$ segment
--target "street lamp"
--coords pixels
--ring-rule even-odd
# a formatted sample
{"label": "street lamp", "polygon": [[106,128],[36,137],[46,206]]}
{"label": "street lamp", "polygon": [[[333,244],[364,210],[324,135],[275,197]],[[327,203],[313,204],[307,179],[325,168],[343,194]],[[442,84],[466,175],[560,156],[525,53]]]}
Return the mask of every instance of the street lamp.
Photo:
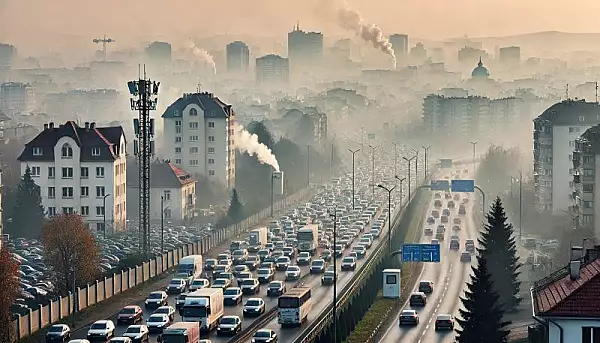
{"label": "street lamp", "polygon": [[397,175],[397,143],[395,142],[393,143],[394,149],[394,156],[393,163],[394,175]]}
{"label": "street lamp", "polygon": [[393,190],[394,190],[396,186],[389,188],[386,187],[381,184],[378,184],[377,187],[381,188],[387,191],[388,193],[388,219],[387,217],[388,223],[388,254],[391,250],[391,223],[392,219],[391,206],[391,194]]}
{"label": "street lamp", "polygon": [[426,146],[422,145],[422,147],[424,150],[424,176],[425,174],[424,180],[427,181],[428,171],[428,152],[431,147],[431,145]]}
{"label": "street lamp", "polygon": [[376,147],[369,145],[372,151],[372,176],[371,180],[372,196],[373,201],[375,198],[375,194],[374,196],[375,190],[374,192],[375,186],[374,180],[375,154],[374,156]]}
{"label": "street lamp", "polygon": [[473,168],[473,173],[475,173],[475,163],[476,149],[477,141],[471,141],[470,143],[472,144],[473,150],[473,162],[472,160]]}
{"label": "street lamp", "polygon": [[415,162],[415,188],[417,187],[418,183],[418,160],[419,150],[412,148],[413,152],[415,152],[416,155],[414,156],[416,157]]}
{"label": "street lamp", "polygon": [[359,149],[354,150],[348,149],[352,154],[352,209],[354,212],[355,206],[355,154],[361,150]]}
{"label": "street lamp", "polygon": [[413,156],[413,157],[409,159],[410,158],[403,157],[404,160],[408,162],[408,166],[407,170],[408,176],[408,201],[410,201],[411,193],[411,171],[410,169],[412,160],[416,159],[417,156]]}
{"label": "street lamp", "polygon": [[103,197],[103,233],[105,239],[106,237],[106,198],[112,194],[105,194]]}
{"label": "street lamp", "polygon": [[400,203],[402,206],[403,202],[403,182],[407,179],[405,178],[401,178],[396,175],[395,174],[395,179],[399,180],[400,182]]}
{"label": "street lamp", "polygon": [[310,187],[310,145],[307,145],[307,181],[307,187]]}
{"label": "street lamp", "polygon": [[165,210],[164,203],[164,196],[161,196],[161,239],[161,253],[160,251],[161,257],[164,252],[164,214]]}
{"label": "street lamp", "polygon": [[337,208],[334,208],[333,213],[329,213],[334,222],[333,233],[333,265],[334,273],[333,296],[333,319],[334,343],[337,343],[337,263],[336,248],[337,240],[336,242],[337,232]]}
{"label": "street lamp", "polygon": [[74,262],[72,259],[70,270],[72,274],[72,289],[73,301],[72,322],[72,326],[74,329],[75,325],[75,315],[77,308],[77,304],[78,294],[76,294],[76,276],[75,271]]}

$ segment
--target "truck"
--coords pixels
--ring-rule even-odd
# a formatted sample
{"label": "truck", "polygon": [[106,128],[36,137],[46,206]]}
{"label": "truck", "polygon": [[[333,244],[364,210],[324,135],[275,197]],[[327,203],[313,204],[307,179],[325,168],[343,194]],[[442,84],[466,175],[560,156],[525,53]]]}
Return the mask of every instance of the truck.
{"label": "truck", "polygon": [[[196,279],[201,277],[203,269],[203,260],[201,255],[189,255],[180,259],[177,271],[177,274],[182,274],[184,273],[188,275],[188,279]],[[191,284],[190,280],[187,284]]]}
{"label": "truck", "polygon": [[268,227],[260,227],[260,228],[249,231],[248,241],[249,245],[248,250],[251,252],[256,252],[261,249],[267,243],[268,235]]}
{"label": "truck", "polygon": [[316,255],[318,244],[318,224],[310,224],[306,225],[297,231],[298,249],[299,252],[308,252],[312,255]]}
{"label": "truck", "polygon": [[184,304],[180,310],[182,321],[189,322],[196,322],[200,324],[200,330],[203,332],[208,332],[217,327],[220,320],[224,315],[224,298],[223,289],[219,288],[204,288],[190,293],[186,296]]}
{"label": "truck", "polygon": [[162,334],[157,337],[157,342],[162,343],[198,343],[200,339],[200,328],[198,322],[177,322],[167,328],[165,328]]}

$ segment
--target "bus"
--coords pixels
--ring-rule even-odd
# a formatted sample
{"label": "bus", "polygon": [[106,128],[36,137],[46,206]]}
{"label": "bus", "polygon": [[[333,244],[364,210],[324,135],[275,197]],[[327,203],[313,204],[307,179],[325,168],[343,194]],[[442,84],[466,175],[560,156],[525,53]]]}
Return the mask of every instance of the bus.
{"label": "bus", "polygon": [[278,310],[279,308],[278,323],[282,326],[299,326],[307,319],[308,315],[312,309],[311,288],[307,287],[296,287],[289,290],[278,298]]}

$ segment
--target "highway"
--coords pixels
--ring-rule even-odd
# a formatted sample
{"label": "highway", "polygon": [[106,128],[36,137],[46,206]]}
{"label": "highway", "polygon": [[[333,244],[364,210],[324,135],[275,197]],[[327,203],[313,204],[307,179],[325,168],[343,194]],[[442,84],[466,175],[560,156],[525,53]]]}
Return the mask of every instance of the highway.
{"label": "highway", "polygon": [[[454,316],[458,316],[458,310],[462,305],[460,300],[465,283],[470,279],[471,264],[476,262],[474,254],[471,263],[460,261],[460,254],[465,251],[464,244],[466,239],[477,239],[479,228],[475,223],[473,217],[474,206],[480,206],[480,204],[474,204],[475,196],[467,193],[452,193],[452,198],[457,194],[462,198],[456,202],[456,209],[450,209],[451,216],[446,227],[445,238],[441,245],[441,263],[425,263],[420,277],[417,281],[414,291],[418,290],[418,281],[422,280],[432,281],[434,285],[433,293],[427,295],[427,303],[425,307],[411,308],[407,301],[402,309],[412,309],[417,310],[419,317],[419,324],[415,326],[399,326],[398,317],[399,313],[394,314],[395,318],[385,332],[380,342],[389,343],[403,342],[414,343],[443,342],[453,342],[455,334],[452,330],[435,332],[435,319],[438,314],[450,314]],[[434,236],[422,235],[421,243],[430,243],[432,238],[435,238],[436,227],[441,223],[439,217],[433,225],[423,224],[433,229]],[[449,250],[449,243],[451,235],[458,235],[460,239],[460,250]],[[466,215],[458,215],[458,204],[462,203],[464,197],[470,200],[466,205]],[[461,231],[452,231],[452,223],[455,218],[461,218]],[[425,217],[424,224],[434,208],[434,197],[432,196]],[[443,205],[440,210],[447,208],[448,201],[444,197],[442,192],[441,200]],[[461,173],[465,179],[468,174]]]}

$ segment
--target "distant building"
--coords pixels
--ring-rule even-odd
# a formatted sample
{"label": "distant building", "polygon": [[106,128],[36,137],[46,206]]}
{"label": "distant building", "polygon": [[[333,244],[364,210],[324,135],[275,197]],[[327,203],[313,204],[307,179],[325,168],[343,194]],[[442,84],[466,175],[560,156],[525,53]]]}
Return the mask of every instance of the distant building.
{"label": "distant building", "polygon": [[35,107],[35,94],[34,89],[30,84],[15,82],[8,82],[0,85],[0,111],[1,111],[10,116],[17,114],[28,114],[34,111]]}
{"label": "distant building", "polygon": [[73,89],[66,92],[56,93],[50,93],[46,95],[42,102],[42,109],[44,112],[54,116],[76,117],[85,120],[91,121],[95,118],[107,116],[108,113],[113,118],[118,116],[119,112],[123,111],[123,99],[118,91],[114,89],[95,89],[85,90]]}
{"label": "distant building", "polygon": [[302,68],[309,67],[315,67],[321,65],[323,58],[324,43],[323,40],[323,34],[319,32],[306,32],[300,29],[299,24],[292,31],[288,33],[288,55],[291,72],[302,71]]}
{"label": "distant building", "polygon": [[535,206],[540,211],[548,211],[559,212],[570,207],[573,202],[572,192],[573,182],[573,151],[575,147],[575,142],[586,130],[600,123],[600,108],[597,103],[570,100],[570,99],[555,104],[548,108],[543,113],[533,120],[534,126],[533,139]]}
{"label": "distant building", "polygon": [[600,221],[595,219],[600,215],[600,199],[595,198],[596,190],[600,185],[600,126],[596,125],[586,130],[581,136],[575,140],[575,145],[572,152],[573,174],[572,185],[573,183],[573,203],[571,211],[578,219],[580,224],[593,227],[596,237],[600,237]]}
{"label": "distant building", "polygon": [[[46,211],[46,215],[50,217],[60,213],[68,214],[79,213],[91,229],[110,234],[124,230],[126,226],[126,141],[122,127],[96,127],[94,123],[85,123],[85,127],[79,127],[74,121],[69,121],[55,128],[54,123],[45,124],[43,131],[25,145],[24,149],[18,159],[21,164],[21,175],[29,167],[34,180],[41,190],[42,205]],[[106,217],[106,228],[103,224]]]}
{"label": "distant building", "polygon": [[201,93],[185,94],[169,106],[162,115],[164,131],[164,151],[167,158],[177,166],[195,175],[205,176],[208,180],[219,182],[226,187],[233,188],[235,184],[235,146],[234,133],[235,113],[231,105],[226,104],[211,93],[203,92]]}
{"label": "distant building", "polygon": [[170,63],[172,59],[172,48],[170,44],[166,42],[152,42],[147,48],[146,46],[145,52],[148,58],[153,62],[157,62]]}
{"label": "distant building", "polygon": [[404,56],[408,55],[409,49],[409,39],[408,35],[404,34],[392,34],[389,39],[390,43],[391,43],[395,53],[397,57]]}
{"label": "distant building", "polygon": [[230,72],[246,72],[249,70],[249,66],[250,52],[248,46],[244,43],[240,41],[236,41],[227,45],[226,49],[227,71]]}
{"label": "distant building", "polygon": [[[156,162],[151,164],[150,171],[150,220],[157,221],[161,219],[161,197],[162,199],[162,207],[164,211],[163,216],[165,221],[172,221],[181,222],[193,218],[196,194],[196,181],[191,174],[179,168],[172,163],[168,162]],[[137,217],[139,214],[139,178],[137,173],[129,173],[127,180],[127,185],[129,200],[128,212],[130,217]],[[130,170],[137,170],[137,159],[132,159],[128,162]]]}
{"label": "distant building", "polygon": [[17,55],[17,51],[15,47],[13,45],[0,43],[0,69],[3,68],[12,67],[12,66]]}
{"label": "distant building", "polygon": [[521,56],[521,52],[520,47],[516,46],[513,46],[509,47],[503,47],[499,49],[499,59],[501,63],[510,64],[512,65],[521,63],[520,62]]}
{"label": "distant building", "polygon": [[487,52],[481,49],[478,49],[470,47],[464,47],[458,51],[458,61],[462,63],[466,63],[469,64],[473,63],[478,60],[481,60],[482,57],[486,57],[488,56]]}
{"label": "distant building", "polygon": [[255,70],[256,74],[256,80],[258,84],[287,84],[289,80],[289,60],[278,55],[271,54],[256,59],[256,66]]}
{"label": "distant building", "polygon": [[470,77],[474,80],[485,80],[489,79],[490,74],[488,70],[484,65],[481,58],[479,58],[479,63],[478,61],[477,67],[474,68]]}
{"label": "distant building", "polygon": [[421,62],[425,60],[427,57],[427,52],[423,44],[424,43],[418,42],[415,46],[411,48],[410,55],[411,59],[412,59],[417,62]]}

